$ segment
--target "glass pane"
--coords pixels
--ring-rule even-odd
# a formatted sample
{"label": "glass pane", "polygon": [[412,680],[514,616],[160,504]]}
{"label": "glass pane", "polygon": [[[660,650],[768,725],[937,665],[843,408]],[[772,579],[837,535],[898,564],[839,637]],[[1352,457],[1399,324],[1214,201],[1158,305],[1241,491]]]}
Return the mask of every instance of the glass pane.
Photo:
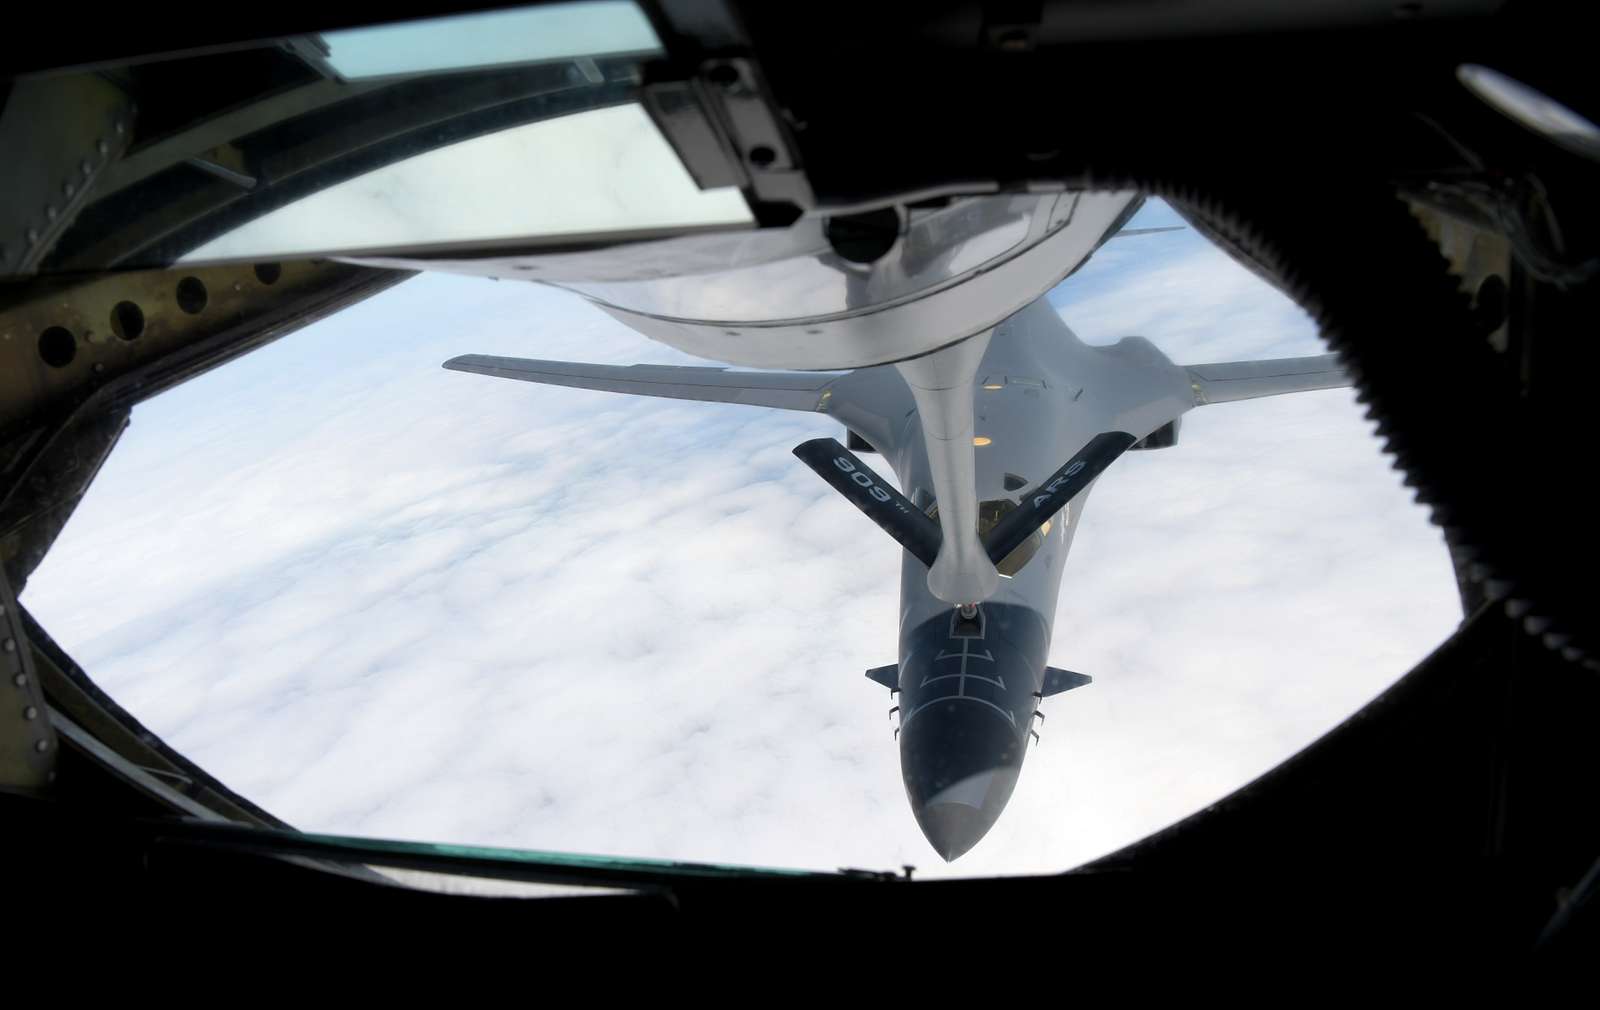
{"label": "glass pane", "polygon": [[476,68],[586,56],[659,53],[660,43],[644,14],[629,0],[558,4],[324,33],[321,37],[328,50],[326,60],[343,77],[348,79],[466,68]]}
{"label": "glass pane", "polygon": [[327,33],[262,39],[227,52],[159,56],[100,69],[24,78],[0,96],[0,148],[37,152],[16,184],[28,193],[16,231],[25,241],[0,244],[0,277],[144,268],[236,258],[482,251],[569,244],[599,245],[633,238],[752,223],[750,212],[734,189],[701,190],[639,104],[647,63],[665,55],[650,22],[635,3],[606,1],[537,6]]}
{"label": "glass pane", "polygon": [[[996,569],[1002,577],[1011,578],[1024,568],[1037,552],[1052,527],[1051,521],[1046,519],[1031,536],[996,564]],[[1004,515],[1017,507],[1016,503],[1008,499],[996,499],[979,502],[978,534],[980,538],[984,537]],[[938,507],[936,502],[927,506],[924,511],[931,518],[938,518]],[[1070,515],[1070,504],[1061,511],[1066,515]]]}
{"label": "glass pane", "polygon": [[738,189],[700,190],[638,104],[624,104],[525,125],[427,152],[326,189],[256,219],[187,253],[182,262],[268,257],[313,252],[376,250],[406,246],[503,240],[532,235],[547,238],[692,226],[747,225],[753,220]]}

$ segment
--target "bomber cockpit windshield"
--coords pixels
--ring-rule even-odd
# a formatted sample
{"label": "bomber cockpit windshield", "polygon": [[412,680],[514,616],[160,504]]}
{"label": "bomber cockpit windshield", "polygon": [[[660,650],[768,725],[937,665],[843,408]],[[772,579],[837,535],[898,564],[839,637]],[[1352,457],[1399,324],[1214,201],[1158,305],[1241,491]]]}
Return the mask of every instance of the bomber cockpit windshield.
{"label": "bomber cockpit windshield", "polygon": [[[1052,529],[1052,520],[1046,520],[1031,536],[996,564],[996,569],[1002,577],[1011,578],[1021,571],[1035,555]],[[978,534],[981,540],[998,522],[1001,518],[1018,507],[1014,501],[1003,499],[982,500],[979,505]],[[925,507],[926,514],[931,518],[938,519],[938,507],[936,502]],[[1072,506],[1068,505],[1058,513],[1060,523],[1065,522]]]}

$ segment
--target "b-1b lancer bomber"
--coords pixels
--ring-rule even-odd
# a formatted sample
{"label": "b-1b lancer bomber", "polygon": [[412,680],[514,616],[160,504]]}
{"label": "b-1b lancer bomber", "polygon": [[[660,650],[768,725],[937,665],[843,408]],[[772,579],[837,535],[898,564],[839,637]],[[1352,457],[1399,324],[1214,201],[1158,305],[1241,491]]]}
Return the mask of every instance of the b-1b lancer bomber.
{"label": "b-1b lancer bomber", "polygon": [[[1183,414],[1199,405],[1349,385],[1333,356],[1179,366],[1141,336],[1102,347],[1085,345],[1042,295],[1122,228],[1138,201],[1126,196],[1068,194],[1079,229],[1074,247],[1059,251],[1050,269],[1032,272],[1012,290],[1027,300],[976,332],[895,344],[898,325],[925,327],[934,316],[909,317],[906,298],[876,316],[857,311],[855,332],[826,332],[818,354],[707,341],[712,328],[643,317],[600,299],[603,308],[656,339],[742,365],[786,354],[802,367],[835,368],[877,355],[889,359],[844,371],[730,371],[718,368],[637,365],[626,367],[469,355],[446,361],[446,368],[532,382],[639,395],[724,402],[827,414],[846,428],[848,446],[828,437],[803,442],[793,452],[903,547],[898,661],[865,674],[897,696],[898,742],[906,794],[922,832],[942,858],[951,861],[971,849],[995,823],[1015,787],[1044,698],[1090,683],[1090,676],[1047,665],[1053,621],[1067,558],[1093,482],[1124,452],[1174,446]],[[811,256],[843,278],[844,303],[851,309],[895,303],[895,286],[940,255],[952,260],[950,245],[918,244],[917,219],[901,215],[891,248],[864,266],[835,250]],[[881,454],[906,494],[890,486],[852,450]],[[1022,275],[1017,259],[1037,258],[1058,235],[1045,228],[1043,238],[1000,266]],[[1023,223],[1059,214],[1059,206],[1017,216]],[[719,322],[721,338],[740,328]]]}

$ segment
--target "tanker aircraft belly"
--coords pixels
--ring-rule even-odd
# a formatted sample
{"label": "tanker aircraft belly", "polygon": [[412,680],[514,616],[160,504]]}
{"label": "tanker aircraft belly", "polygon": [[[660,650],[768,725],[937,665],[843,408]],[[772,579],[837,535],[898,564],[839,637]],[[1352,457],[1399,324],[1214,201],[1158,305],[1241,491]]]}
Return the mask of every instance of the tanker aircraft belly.
{"label": "tanker aircraft belly", "polygon": [[1080,341],[1042,297],[980,335],[918,359],[842,372],[754,372],[679,366],[608,366],[469,355],[446,361],[446,368],[527,381],[631,394],[736,403],[826,414],[849,430],[852,444],[881,453],[905,494],[886,483],[854,453],[831,437],[807,441],[794,452],[902,545],[898,663],[866,671],[898,697],[898,740],[904,784],[914,816],[933,848],[948,861],[970,850],[996,822],[1015,786],[1044,698],[1090,683],[1089,676],[1047,666],[1052,629],[1064,566],[1094,481],[1123,451],[1173,445],[1181,416],[1196,405],[1350,384],[1332,356],[1178,366],[1143,337],[1095,348]]}

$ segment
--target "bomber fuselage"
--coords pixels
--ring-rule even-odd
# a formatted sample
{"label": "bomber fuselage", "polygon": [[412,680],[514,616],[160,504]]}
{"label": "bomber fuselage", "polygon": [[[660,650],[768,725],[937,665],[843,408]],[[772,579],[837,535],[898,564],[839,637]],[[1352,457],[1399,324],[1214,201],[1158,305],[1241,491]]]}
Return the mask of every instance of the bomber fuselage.
{"label": "bomber fuselage", "polygon": [[[899,743],[904,783],[915,817],[934,848],[948,861],[967,851],[992,827],[1015,788],[1042,695],[1056,605],[1066,561],[1090,488],[1086,489],[1000,564],[1001,587],[969,618],[928,591],[928,567],[907,552],[902,563],[898,669]],[[1195,403],[1187,374],[1146,340],[1131,337],[1109,347],[1089,347],[1077,338],[1042,298],[997,326],[974,384],[975,454],[980,533],[1011,508],[1026,507],[1029,494],[1090,439],[1103,431],[1124,431],[1141,438],[1184,413]],[[850,402],[895,405],[871,418],[837,415],[881,451],[907,496],[921,509],[935,510],[930,469],[912,396],[891,367],[854,372],[843,384],[901,385],[898,397],[876,388],[872,396],[850,395]]]}

